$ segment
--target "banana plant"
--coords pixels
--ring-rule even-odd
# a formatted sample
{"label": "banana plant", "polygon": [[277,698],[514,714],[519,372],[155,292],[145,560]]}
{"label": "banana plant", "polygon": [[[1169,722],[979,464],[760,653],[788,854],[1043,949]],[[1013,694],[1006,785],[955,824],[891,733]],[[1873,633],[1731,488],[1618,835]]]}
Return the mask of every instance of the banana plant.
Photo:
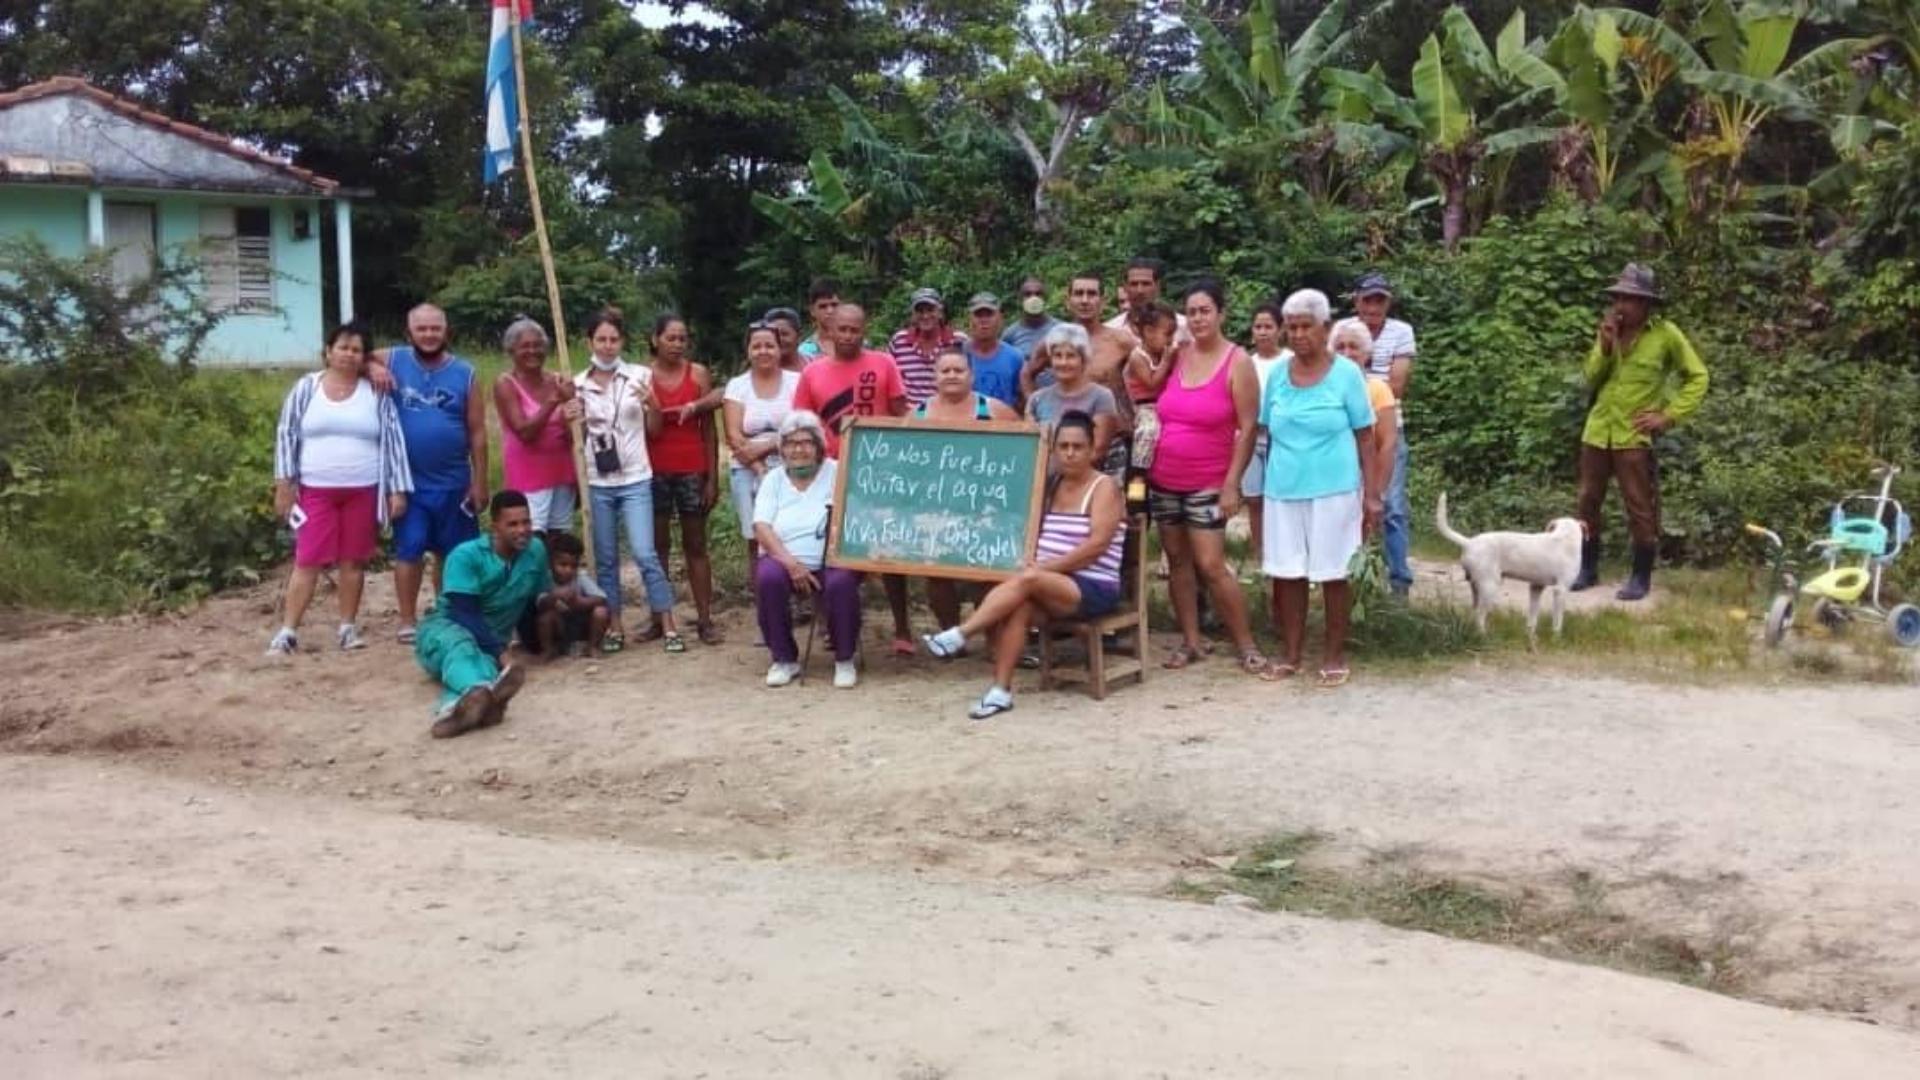
{"label": "banana plant", "polygon": [[[1411,96],[1401,96],[1389,86],[1378,67],[1364,73],[1333,69],[1322,72],[1329,107],[1350,134],[1358,135],[1358,118],[1364,110],[1378,124],[1413,139],[1423,168],[1435,186],[1442,211],[1442,241],[1452,251],[1469,229],[1469,194],[1484,185],[1497,208],[1506,169],[1513,155],[1523,148],[1550,143],[1557,134],[1555,128],[1518,122],[1531,110],[1537,110],[1547,96],[1489,46],[1464,11],[1456,5],[1443,12],[1440,31],[1426,38],[1411,72]],[[1516,10],[1502,38],[1517,32],[1524,39],[1524,15]],[[1374,135],[1376,146],[1391,147],[1393,141]],[[1527,53],[1522,63],[1538,60]]]}
{"label": "banana plant", "polygon": [[850,193],[845,177],[824,149],[815,149],[808,162],[810,184],[807,190],[780,199],[757,191],[752,197],[752,206],[767,220],[795,240],[812,244],[844,242],[855,238],[870,201],[867,195],[855,197]]}
{"label": "banana plant", "polygon": [[1292,42],[1280,36],[1278,0],[1255,0],[1245,14],[1251,42],[1244,53],[1201,13],[1189,13],[1185,21],[1199,43],[1198,68],[1175,81],[1175,97],[1189,103],[1177,114],[1165,105],[1165,95],[1149,100],[1148,116],[1161,120],[1160,142],[1176,141],[1207,149],[1250,172],[1256,185],[1265,187],[1302,176],[1309,191],[1323,198],[1330,187],[1322,165],[1333,140],[1327,128],[1310,116],[1316,72],[1346,48],[1350,33],[1341,28],[1349,11],[1349,0],[1332,0]]}
{"label": "banana plant", "polygon": [[1592,22],[1611,21],[1631,47],[1643,94],[1657,92],[1665,72],[1695,93],[1691,117],[1697,129],[1673,149],[1680,171],[1686,176],[1691,210],[1705,210],[1707,182],[1717,178],[1725,204],[1739,198],[1741,179],[1739,170],[1762,123],[1776,114],[1795,119],[1814,120],[1820,112],[1802,88],[1808,73],[1826,67],[1824,56],[1805,69],[1806,57],[1789,68],[1785,62],[1801,17],[1775,4],[1748,2],[1736,7],[1728,0],[1710,0],[1684,28],[1676,28],[1671,21],[1623,8],[1607,8],[1591,14]]}

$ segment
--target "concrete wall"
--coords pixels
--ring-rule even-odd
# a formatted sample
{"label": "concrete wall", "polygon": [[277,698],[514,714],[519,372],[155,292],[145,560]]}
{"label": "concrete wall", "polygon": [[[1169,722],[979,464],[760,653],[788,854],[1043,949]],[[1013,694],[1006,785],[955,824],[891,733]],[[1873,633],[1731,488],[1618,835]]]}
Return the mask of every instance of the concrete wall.
{"label": "concrete wall", "polygon": [[[272,213],[272,247],[278,278],[274,285],[276,313],[230,315],[206,342],[200,360],[208,365],[303,364],[318,361],[325,322],[321,234],[334,226],[330,205],[311,199],[270,199],[233,195],[108,190],[103,193],[108,202],[143,202],[155,205],[159,247],[167,254],[190,249],[198,241],[203,206],[268,206]],[[60,255],[77,256],[86,249],[87,195],[83,188],[0,184],[0,236],[36,233]],[[308,237],[302,241],[293,237],[295,212],[304,209],[308,216]]]}

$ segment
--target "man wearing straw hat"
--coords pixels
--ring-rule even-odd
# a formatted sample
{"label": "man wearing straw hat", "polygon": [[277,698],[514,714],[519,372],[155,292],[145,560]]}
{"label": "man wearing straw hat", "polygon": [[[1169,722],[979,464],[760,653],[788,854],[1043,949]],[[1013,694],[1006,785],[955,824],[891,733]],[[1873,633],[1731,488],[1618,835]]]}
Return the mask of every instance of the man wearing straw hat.
{"label": "man wearing straw hat", "polygon": [[1661,298],[1653,272],[1641,264],[1628,264],[1606,293],[1612,301],[1583,367],[1591,402],[1580,449],[1578,515],[1585,525],[1581,570],[1572,588],[1579,591],[1596,584],[1600,556],[1601,512],[1609,479],[1617,480],[1626,511],[1632,547],[1631,577],[1615,595],[1622,601],[1637,601],[1648,595],[1660,535],[1657,471],[1652,439],[1697,411],[1708,388],[1708,371],[1683,333],[1668,319],[1652,315]]}

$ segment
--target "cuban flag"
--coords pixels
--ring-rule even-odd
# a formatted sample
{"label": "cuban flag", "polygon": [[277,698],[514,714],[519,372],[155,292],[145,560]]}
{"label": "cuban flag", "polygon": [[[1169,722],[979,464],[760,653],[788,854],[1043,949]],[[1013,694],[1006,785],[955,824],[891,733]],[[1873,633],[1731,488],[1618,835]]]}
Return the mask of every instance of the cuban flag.
{"label": "cuban flag", "polygon": [[485,183],[492,184],[512,169],[515,157],[518,134],[518,108],[510,22],[516,7],[523,25],[532,20],[532,0],[492,0],[490,43],[485,79],[486,122],[483,161],[483,175]]}

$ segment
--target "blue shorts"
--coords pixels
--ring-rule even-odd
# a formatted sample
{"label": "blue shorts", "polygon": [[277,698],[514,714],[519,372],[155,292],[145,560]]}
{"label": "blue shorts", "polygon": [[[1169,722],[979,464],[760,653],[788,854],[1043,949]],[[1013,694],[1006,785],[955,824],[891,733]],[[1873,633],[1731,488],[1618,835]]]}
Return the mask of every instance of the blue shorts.
{"label": "blue shorts", "polygon": [[1081,596],[1077,616],[1082,619],[1098,618],[1114,611],[1118,606],[1121,599],[1121,590],[1118,584],[1085,572],[1069,575],[1079,587]]}
{"label": "blue shorts", "polygon": [[459,491],[439,490],[415,491],[409,495],[406,513],[394,523],[394,558],[399,562],[417,563],[430,551],[443,559],[456,545],[480,535],[477,518],[461,506],[468,496],[464,489]]}

